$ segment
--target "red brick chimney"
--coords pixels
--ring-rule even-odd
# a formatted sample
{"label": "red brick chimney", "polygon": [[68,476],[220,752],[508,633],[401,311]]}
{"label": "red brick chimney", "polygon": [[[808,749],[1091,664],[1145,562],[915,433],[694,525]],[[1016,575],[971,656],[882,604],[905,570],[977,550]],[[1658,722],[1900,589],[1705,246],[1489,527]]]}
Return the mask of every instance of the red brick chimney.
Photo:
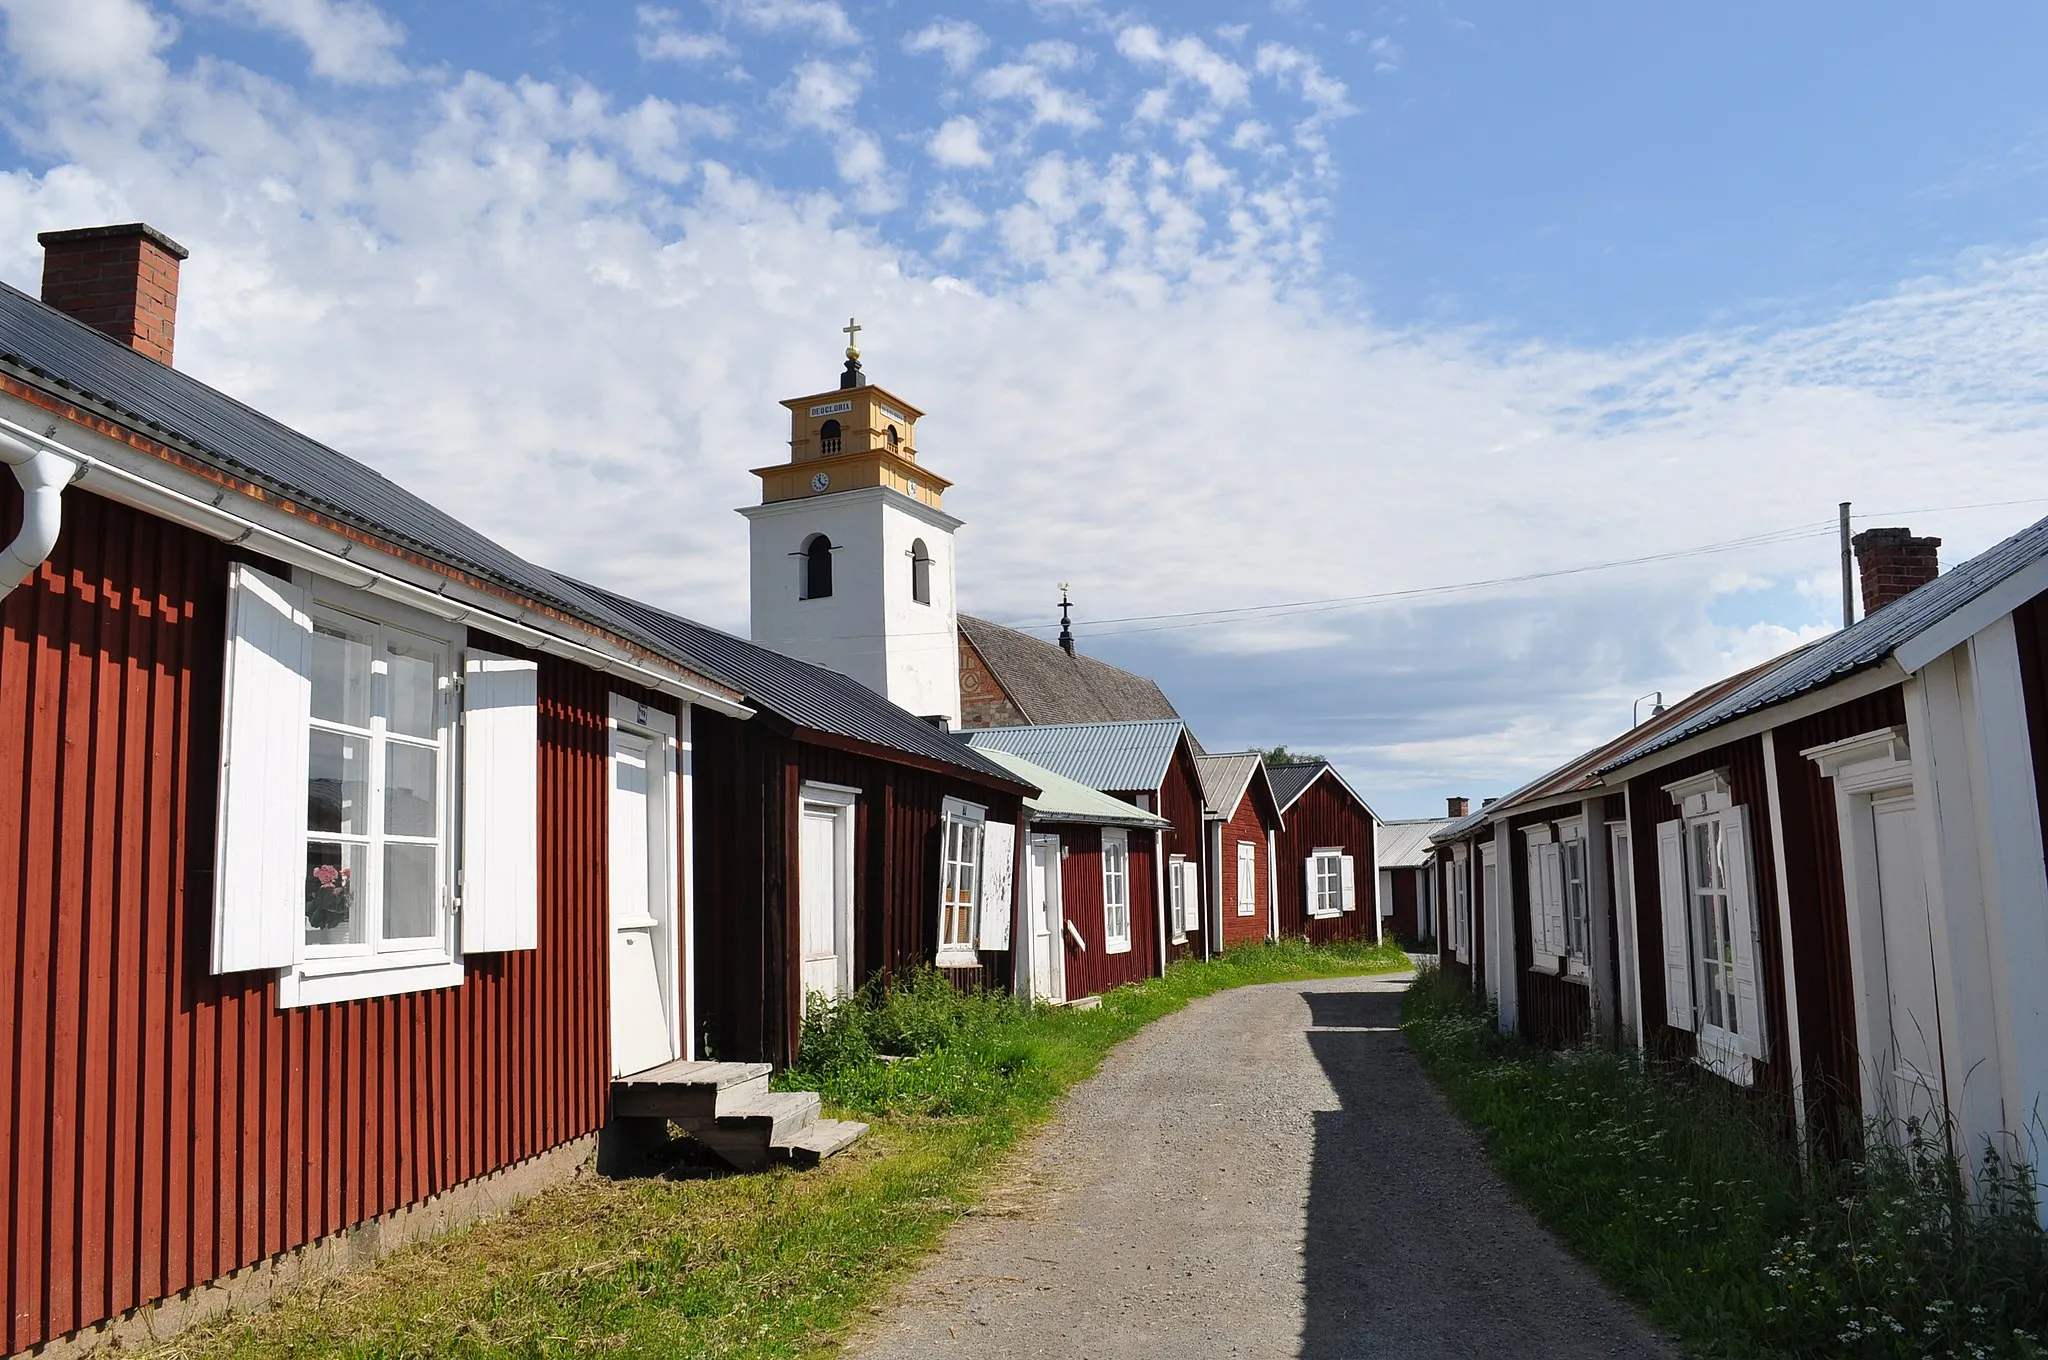
{"label": "red brick chimney", "polygon": [[1863,612],[1866,617],[1892,601],[1933,580],[1939,575],[1938,551],[1940,538],[1915,538],[1907,527],[1868,528],[1851,540],[1859,563]]}
{"label": "red brick chimney", "polygon": [[1447,798],[1448,817],[1455,819],[1468,815],[1470,809],[1469,798],[1457,796]]}
{"label": "red brick chimney", "polygon": [[163,233],[143,223],[43,232],[37,238],[46,249],[41,300],[168,366],[172,361],[180,263],[190,252]]}

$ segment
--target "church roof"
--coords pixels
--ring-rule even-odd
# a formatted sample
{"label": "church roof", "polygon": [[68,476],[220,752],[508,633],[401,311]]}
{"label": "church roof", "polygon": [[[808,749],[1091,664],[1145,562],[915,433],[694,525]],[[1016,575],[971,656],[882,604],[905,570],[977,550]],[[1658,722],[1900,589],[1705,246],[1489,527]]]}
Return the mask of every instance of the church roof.
{"label": "church roof", "polygon": [[1085,655],[1071,655],[1056,644],[988,620],[962,613],[958,617],[959,630],[971,643],[1027,723],[1038,725],[1169,719],[1178,721],[1181,717],[1156,682]]}

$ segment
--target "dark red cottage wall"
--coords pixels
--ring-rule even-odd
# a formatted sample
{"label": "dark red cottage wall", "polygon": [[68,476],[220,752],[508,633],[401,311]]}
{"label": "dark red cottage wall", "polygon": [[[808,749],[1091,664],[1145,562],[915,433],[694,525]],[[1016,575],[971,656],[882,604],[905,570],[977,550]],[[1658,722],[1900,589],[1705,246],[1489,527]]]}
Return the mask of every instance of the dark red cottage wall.
{"label": "dark red cottage wall", "polygon": [[1105,993],[1119,986],[1157,974],[1158,940],[1156,915],[1148,909],[1155,867],[1152,832],[1135,830],[1128,832],[1132,947],[1126,953],[1108,954],[1105,947],[1100,829],[1068,825],[1059,829],[1063,852],[1061,875],[1062,909],[1066,920],[1073,923],[1085,941],[1085,949],[1077,949],[1070,940],[1062,939],[1067,999]]}
{"label": "dark red cottage wall", "polygon": [[[1370,813],[1347,793],[1335,779],[1320,775],[1289,808],[1277,839],[1280,894],[1279,926],[1283,938],[1307,937],[1318,944],[1343,939],[1371,939],[1377,936],[1378,878],[1373,869],[1374,832]],[[1304,864],[1317,847],[1340,846],[1356,860],[1356,910],[1336,917],[1313,918],[1308,915],[1308,890]]]}
{"label": "dark red cottage wall", "polygon": [[1421,926],[1418,881],[1419,870],[1410,868],[1398,868],[1387,871],[1390,901],[1386,904],[1388,928],[1404,940],[1414,941],[1421,938]]}
{"label": "dark red cottage wall", "polygon": [[1495,873],[1507,886],[1502,898],[1511,918],[1506,927],[1513,931],[1518,1030],[1532,1042],[1549,1047],[1565,1047],[1584,1041],[1590,1029],[1590,987],[1584,982],[1532,969],[1533,942],[1529,912],[1530,890],[1524,830],[1551,823],[1563,810],[1543,810],[1511,817],[1507,847]]}
{"label": "dark red cottage wall", "polygon": [[[1219,868],[1222,938],[1225,947],[1264,941],[1268,933],[1269,909],[1268,870],[1270,857],[1266,831],[1273,821],[1262,800],[1249,789],[1230,819],[1221,825]],[[1255,846],[1253,915],[1238,915],[1238,843],[1249,842]]]}
{"label": "dark red cottage wall", "polygon": [[[477,959],[459,988],[281,1012],[268,975],[210,976],[207,965],[228,551],[214,541],[73,489],[65,494],[65,529],[52,559],[0,606],[0,1005],[9,1031],[9,1079],[0,1083],[0,1288],[5,1300],[5,1350],[18,1350],[332,1233],[595,1130],[606,1099],[604,682],[559,662],[542,661],[542,881],[539,949]],[[9,478],[0,520],[12,526],[20,510]]]}
{"label": "dark red cottage wall", "polygon": [[[1163,855],[1169,860],[1177,854],[1202,866],[1203,893],[1208,893],[1203,834],[1203,797],[1191,749],[1183,736],[1157,795],[1157,805],[1152,810],[1172,823],[1165,831]],[[1188,931],[1185,942],[1167,943],[1169,960],[1203,956],[1202,932],[1199,928]],[[1155,872],[1150,901],[1156,919],[1162,919],[1167,892],[1163,873]],[[1110,791],[1112,795],[1135,805],[1138,799],[1134,791]]]}
{"label": "dark red cottage wall", "polygon": [[[933,962],[937,942],[940,827],[945,797],[953,796],[985,806],[991,819],[1015,824],[1022,805],[1018,795],[873,754],[844,750],[793,737],[769,715],[740,721],[700,710],[693,717],[696,980],[700,1053],[710,1057],[789,1064],[797,1056],[802,1016],[796,816],[803,783],[820,782],[861,790],[855,813],[855,982]],[[1007,990],[1012,975],[1009,952],[988,952],[962,982]]]}

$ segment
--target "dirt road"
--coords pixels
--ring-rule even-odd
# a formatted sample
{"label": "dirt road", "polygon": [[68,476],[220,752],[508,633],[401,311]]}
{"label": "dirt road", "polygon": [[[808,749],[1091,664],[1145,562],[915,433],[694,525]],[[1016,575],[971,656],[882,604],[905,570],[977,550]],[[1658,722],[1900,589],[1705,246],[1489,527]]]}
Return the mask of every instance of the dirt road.
{"label": "dirt road", "polygon": [[1115,1052],[982,1211],[963,1222],[847,1351],[870,1360],[922,1360],[926,1357],[1180,1357],[1671,1356],[1676,1354],[1536,1225],[1490,1171],[1476,1142],[1425,1079],[1396,1027],[1402,978],[1266,985],[1218,995],[1157,1023]]}

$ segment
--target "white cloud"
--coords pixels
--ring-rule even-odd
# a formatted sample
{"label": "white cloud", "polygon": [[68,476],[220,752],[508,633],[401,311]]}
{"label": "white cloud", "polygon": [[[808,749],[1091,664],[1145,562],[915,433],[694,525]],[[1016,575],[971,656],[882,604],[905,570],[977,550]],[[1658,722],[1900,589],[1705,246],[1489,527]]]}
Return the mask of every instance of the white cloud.
{"label": "white cloud", "polygon": [[968,21],[940,18],[906,37],[903,44],[905,50],[913,54],[938,53],[948,71],[956,77],[971,69],[989,44],[986,36],[978,26]]}
{"label": "white cloud", "polygon": [[[1155,672],[1213,746],[1288,743],[1335,755],[1386,814],[1423,811],[1442,792],[1494,792],[1621,729],[1634,694],[1683,691],[1827,623],[1832,505],[1846,496],[1873,511],[2039,496],[2048,472],[2048,248],[1970,258],[1886,297],[1795,330],[1717,331],[1615,351],[1383,325],[1295,263],[1318,209],[1291,178],[1234,190],[1219,151],[1036,154],[987,202],[943,188],[919,194],[921,220],[958,250],[998,240],[1033,269],[996,277],[908,253],[813,183],[767,184],[703,156],[723,115],[557,81],[466,77],[392,93],[406,119],[334,116],[216,60],[165,66],[168,25],[138,7],[97,0],[109,37],[92,49],[47,10],[7,7],[17,79],[0,94],[9,129],[38,148],[38,167],[0,174],[0,279],[34,286],[38,228],[144,217],[192,246],[181,297],[179,366],[365,460],[523,553],[727,626],[745,626],[745,505],[787,433],[778,399],[832,382],[844,316],[862,316],[870,374],[928,410],[919,454],[955,483],[963,605],[1008,621],[1047,621],[1054,582],[1075,582],[1085,648]],[[1808,523],[1814,536],[1621,570],[1202,627],[1111,619],[1405,591],[1638,556]],[[783,94],[846,135],[826,140],[851,197],[890,189],[883,142],[848,122],[870,77],[797,72]],[[1903,516],[1957,560],[2036,513],[2010,508]],[[1262,54],[1269,73],[1308,88],[1305,64]],[[139,106],[126,74],[155,82]]]}
{"label": "white cloud", "polygon": [[1063,55],[1056,49],[1040,55],[1053,58],[1051,62],[1026,60],[1002,64],[984,71],[977,79],[976,90],[987,100],[1021,102],[1029,106],[1028,124],[1033,128],[1050,125],[1082,131],[1096,126],[1100,120],[1086,96],[1078,91],[1054,85],[1048,77],[1048,70],[1063,69],[1058,63]]}
{"label": "white cloud", "polygon": [[710,0],[714,7],[728,19],[758,32],[810,36],[831,45],[852,45],[862,40],[843,9],[835,0]]}
{"label": "white cloud", "polygon": [[95,92],[109,111],[136,115],[153,102],[165,72],[159,53],[177,37],[177,25],[135,0],[0,0],[0,12],[6,19],[5,40],[17,63],[16,78],[47,79]]}
{"label": "white cloud", "polygon": [[1137,64],[1166,67],[1181,80],[1199,84],[1206,92],[1210,103],[1225,107],[1246,101],[1251,85],[1246,70],[1214,50],[1199,39],[1188,35],[1167,41],[1150,25],[1132,25],[1121,30],[1116,37],[1117,51]]}
{"label": "white cloud", "polygon": [[408,72],[395,53],[405,40],[404,29],[367,0],[180,0],[192,11],[217,14],[282,34],[299,42],[307,51],[313,73],[339,83],[389,85],[406,79]]}
{"label": "white cloud", "polygon": [[680,17],[675,10],[642,5],[635,10],[639,31],[636,40],[636,50],[643,59],[691,63],[716,59],[732,59],[738,56],[737,49],[722,35],[685,29],[680,24]]}
{"label": "white cloud", "polygon": [[928,154],[940,165],[950,167],[982,167],[993,163],[993,155],[982,145],[980,128],[974,119],[964,116],[956,116],[947,120],[935,131],[927,143]]}

